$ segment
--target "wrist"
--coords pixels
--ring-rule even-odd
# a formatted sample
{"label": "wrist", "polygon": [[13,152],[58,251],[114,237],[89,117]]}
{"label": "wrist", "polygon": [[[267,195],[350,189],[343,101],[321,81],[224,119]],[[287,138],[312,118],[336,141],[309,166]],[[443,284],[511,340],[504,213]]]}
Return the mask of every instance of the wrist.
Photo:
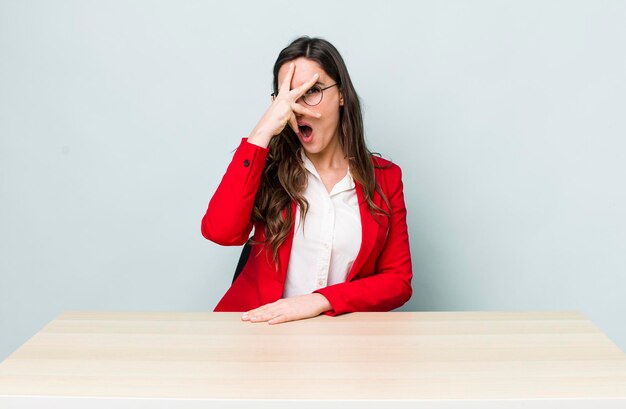
{"label": "wrist", "polygon": [[264,148],[267,148],[271,139],[273,135],[269,135],[268,133],[261,130],[254,129],[248,137],[248,142]]}
{"label": "wrist", "polygon": [[312,295],[316,296],[317,301],[319,306],[319,313],[321,314],[327,311],[332,310],[332,306],[328,300],[325,296],[319,293],[312,293]]}

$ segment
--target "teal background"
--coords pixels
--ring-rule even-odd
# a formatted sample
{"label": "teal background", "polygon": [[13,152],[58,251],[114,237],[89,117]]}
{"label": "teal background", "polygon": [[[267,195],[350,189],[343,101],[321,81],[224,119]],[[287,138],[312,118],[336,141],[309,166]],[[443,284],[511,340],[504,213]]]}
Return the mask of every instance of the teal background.
{"label": "teal background", "polygon": [[280,50],[299,35],[321,36],[332,42],[343,55],[363,104],[367,139],[371,149],[398,163],[403,170],[414,271],[414,295],[403,311],[444,310],[580,310],[626,351],[626,223],[626,155],[626,1],[328,1],[304,2],[282,1],[0,1],[0,6],[0,360],[5,358],[63,310],[210,311],[229,286],[240,249],[219,247],[200,235],[200,220],[240,138],[250,132],[270,103],[272,65]]}

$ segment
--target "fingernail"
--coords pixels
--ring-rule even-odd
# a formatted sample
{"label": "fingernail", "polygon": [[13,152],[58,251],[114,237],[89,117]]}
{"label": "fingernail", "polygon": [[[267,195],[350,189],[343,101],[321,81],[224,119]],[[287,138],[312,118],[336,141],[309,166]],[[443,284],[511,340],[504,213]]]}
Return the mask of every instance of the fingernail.
{"label": "fingernail", "polygon": [[246,312],[245,311],[242,315],[243,318],[247,318],[248,317],[248,313]]}
{"label": "fingernail", "polygon": [[290,68],[292,68],[294,64],[292,63],[290,63]]}

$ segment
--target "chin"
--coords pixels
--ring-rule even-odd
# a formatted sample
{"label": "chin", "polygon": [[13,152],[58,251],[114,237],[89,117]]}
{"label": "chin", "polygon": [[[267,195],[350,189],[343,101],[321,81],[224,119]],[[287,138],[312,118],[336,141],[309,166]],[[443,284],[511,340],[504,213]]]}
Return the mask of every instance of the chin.
{"label": "chin", "polygon": [[314,135],[314,139],[311,142],[307,143],[301,140],[300,141],[303,148],[307,153],[312,154],[318,154],[322,152],[330,145],[330,141],[325,141],[322,135]]}
{"label": "chin", "polygon": [[319,146],[303,145],[303,150],[304,148],[305,152],[312,154],[316,154],[320,153],[323,149],[323,148]]}

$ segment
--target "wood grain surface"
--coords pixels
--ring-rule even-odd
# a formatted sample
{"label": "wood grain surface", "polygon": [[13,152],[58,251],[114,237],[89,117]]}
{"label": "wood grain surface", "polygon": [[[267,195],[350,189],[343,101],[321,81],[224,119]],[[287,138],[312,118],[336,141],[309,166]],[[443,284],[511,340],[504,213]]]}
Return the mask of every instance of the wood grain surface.
{"label": "wood grain surface", "polygon": [[562,399],[622,402],[626,409],[626,355],[580,312],[405,312],[355,313],[334,317],[324,316],[276,325],[240,321],[240,313],[186,312],[81,312],[63,312],[0,364],[0,408],[3,396],[15,406],[21,397],[132,398],[216,400],[314,400],[318,401],[365,400],[445,401]]}

